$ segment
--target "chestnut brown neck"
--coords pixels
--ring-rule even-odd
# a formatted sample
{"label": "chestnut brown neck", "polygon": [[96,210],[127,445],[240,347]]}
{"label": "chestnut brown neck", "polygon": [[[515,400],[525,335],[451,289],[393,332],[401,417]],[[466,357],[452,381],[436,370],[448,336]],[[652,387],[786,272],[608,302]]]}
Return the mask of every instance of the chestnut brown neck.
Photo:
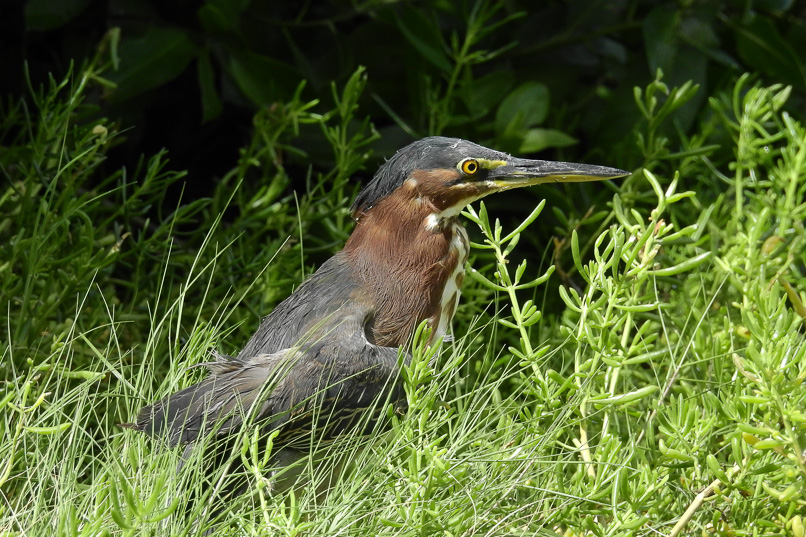
{"label": "chestnut brown neck", "polygon": [[[454,278],[448,289],[456,289],[460,282],[466,256],[466,235],[455,217],[447,218],[440,222],[434,215],[440,212],[428,199],[420,196],[415,184],[407,183],[366,212],[359,215],[358,223],[342,253],[353,267],[365,295],[372,298],[375,317],[368,330],[368,335],[378,346],[405,346],[416,328],[423,319],[428,319],[432,326],[432,339],[437,336],[436,332],[444,329],[453,314],[458,297],[447,297],[452,301],[450,311],[446,313],[444,292],[449,279]],[[462,235],[461,246],[456,239],[457,233]]]}

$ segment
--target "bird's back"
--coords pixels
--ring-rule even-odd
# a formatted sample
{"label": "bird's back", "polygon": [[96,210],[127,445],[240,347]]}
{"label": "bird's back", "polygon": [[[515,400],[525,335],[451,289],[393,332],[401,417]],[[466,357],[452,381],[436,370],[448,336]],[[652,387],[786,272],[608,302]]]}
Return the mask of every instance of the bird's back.
{"label": "bird's back", "polygon": [[[203,381],[142,409],[135,423],[125,425],[167,439],[170,445],[193,443],[206,431],[217,430],[219,434],[228,434],[239,428],[249,414],[270,429],[280,428],[282,433],[309,433],[318,427],[325,436],[332,436],[349,427],[360,410],[369,406],[378,397],[391,397],[397,403],[403,394],[395,385],[398,369],[398,348],[376,346],[368,340],[365,327],[374,314],[371,301],[351,271],[344,254],[336,254],[263,320],[259,328],[236,358],[221,356],[214,362],[204,364],[211,374]],[[312,426],[311,409],[324,408],[330,422],[324,427]]]}
{"label": "bird's back", "polygon": [[306,281],[292,294],[263,319],[258,329],[238,354],[239,358],[245,359],[262,354],[270,354],[295,346],[304,345],[305,341],[327,332],[328,328],[338,324],[343,316],[335,314],[351,303],[357,308],[365,307],[359,286],[344,256],[339,253],[329,259]]}

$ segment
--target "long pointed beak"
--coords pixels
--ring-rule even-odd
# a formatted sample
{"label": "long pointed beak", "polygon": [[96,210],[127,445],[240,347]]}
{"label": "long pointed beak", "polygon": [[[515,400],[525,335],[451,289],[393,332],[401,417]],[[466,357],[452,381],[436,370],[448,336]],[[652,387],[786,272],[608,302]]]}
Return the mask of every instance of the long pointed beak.
{"label": "long pointed beak", "polygon": [[509,158],[505,164],[491,170],[486,178],[501,190],[507,190],[532,185],[557,182],[585,182],[618,178],[630,175],[628,171],[608,167],[585,164]]}

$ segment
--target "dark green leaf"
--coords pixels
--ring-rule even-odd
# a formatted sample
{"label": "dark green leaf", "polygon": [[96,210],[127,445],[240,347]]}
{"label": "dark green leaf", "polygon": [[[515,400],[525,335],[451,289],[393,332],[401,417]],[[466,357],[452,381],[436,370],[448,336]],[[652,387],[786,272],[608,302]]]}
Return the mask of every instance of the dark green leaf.
{"label": "dark green leaf", "polygon": [[652,10],[645,20],[643,26],[643,33],[646,53],[651,73],[660,68],[666,73],[670,72],[677,56],[677,45],[676,28],[679,21],[679,13],[673,5],[664,4]]}
{"label": "dark green leaf", "polygon": [[215,82],[215,73],[210,59],[209,52],[198,55],[197,64],[197,68],[198,80],[201,94],[203,122],[206,122],[220,115],[222,108],[222,104],[219,97]]}
{"label": "dark green leaf", "polygon": [[288,99],[292,96],[301,79],[300,74],[293,68],[281,62],[267,56],[251,52],[233,53],[230,59],[230,67],[231,73],[241,91],[254,103],[263,107]]}
{"label": "dark green leaf", "polygon": [[778,80],[797,85],[801,87],[806,87],[806,69],[800,59],[786,40],[782,37],[769,19],[761,17],[755,17],[751,22],[736,27],[738,52],[740,56],[749,66]]}
{"label": "dark green leaf", "polygon": [[474,81],[472,85],[464,86],[459,93],[472,118],[482,117],[501,102],[501,96],[507,94],[515,82],[515,77],[510,71],[498,71],[482,77]]}
{"label": "dark green leaf", "polygon": [[49,0],[28,0],[25,4],[25,23],[28,30],[45,31],[60,27],[69,22],[83,11],[89,4],[92,0],[61,0],[57,1]]}
{"label": "dark green leaf", "polygon": [[793,21],[784,38],[789,43],[792,48],[799,56],[802,62],[806,62],[806,21]]}
{"label": "dark green leaf", "polygon": [[784,12],[789,10],[793,5],[795,0],[754,0],[753,4],[754,8],[760,11],[771,11]]}
{"label": "dark green leaf", "polygon": [[116,83],[117,87],[111,95],[109,100],[117,102],[124,101],[165,83],[175,78],[184,71],[197,52],[197,48],[185,31],[175,28],[151,28],[141,37],[133,39],[123,39],[119,48],[120,68],[117,72],[110,75],[109,79]]}
{"label": "dark green leaf", "polygon": [[227,33],[233,28],[232,23],[227,17],[218,7],[208,4],[199,8],[197,12],[197,17],[205,33],[213,35],[218,35]]}
{"label": "dark green leaf", "polygon": [[681,19],[678,31],[681,38],[686,42],[700,49],[708,49],[720,46],[720,42],[709,20],[695,16],[688,16]]}
{"label": "dark green leaf", "polygon": [[[708,23],[693,16],[685,17],[674,6],[664,5],[653,10],[644,22],[643,32],[647,57],[651,71],[662,70],[665,82],[679,86],[691,80],[698,81],[706,79],[710,57],[719,56],[720,62],[730,64],[730,58],[708,48],[712,44],[716,43],[717,39]],[[698,95],[689,105],[676,110],[677,120],[684,128],[693,122],[694,116],[703,97]]]}
{"label": "dark green leaf", "polygon": [[450,73],[452,69],[448,59],[439,29],[433,18],[429,18],[424,15],[425,11],[407,6],[400,10],[399,16],[395,20],[398,27],[406,39],[428,61],[445,73]]}
{"label": "dark green leaf", "polygon": [[521,85],[505,98],[499,107],[496,114],[495,125],[496,130],[499,134],[516,132],[541,123],[545,120],[549,107],[550,98],[548,89],[545,85],[535,82],[528,82]]}
{"label": "dark green leaf", "polygon": [[524,154],[537,152],[552,147],[566,147],[577,143],[578,140],[564,132],[553,129],[548,129],[537,128],[527,130],[524,136],[518,152]]}
{"label": "dark green leaf", "polygon": [[207,0],[204,6],[200,7],[198,11],[198,18],[207,32],[216,32],[229,31],[237,29],[239,25],[241,15],[244,10],[249,4],[251,0]]}

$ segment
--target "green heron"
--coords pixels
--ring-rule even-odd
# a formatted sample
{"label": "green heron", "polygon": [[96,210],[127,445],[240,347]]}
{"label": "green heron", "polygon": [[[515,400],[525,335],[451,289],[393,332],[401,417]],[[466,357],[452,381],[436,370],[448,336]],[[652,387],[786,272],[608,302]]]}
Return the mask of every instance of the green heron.
{"label": "green heron", "polygon": [[[168,444],[190,446],[211,430],[221,437],[233,434],[250,415],[264,431],[280,430],[280,438],[304,431],[330,439],[356,426],[356,417],[381,397],[404,405],[398,378],[400,348],[405,349],[418,325],[424,320],[431,327],[430,342],[447,335],[457,305],[469,248],[468,237],[457,216],[466,205],[489,194],[540,183],[585,181],[623,177],[629,172],[607,167],[517,158],[461,139],[430,136],[404,147],[382,165],[370,183],[358,195],[351,209],[356,226],[344,248],[331,258],[260,323],[259,328],[236,357],[219,356],[216,361],[204,364],[211,374],[202,381],[141,410],[134,424],[125,425],[167,440]],[[286,442],[279,460],[293,460],[294,449],[301,458],[306,447]],[[326,426],[314,425],[313,414]]]}

